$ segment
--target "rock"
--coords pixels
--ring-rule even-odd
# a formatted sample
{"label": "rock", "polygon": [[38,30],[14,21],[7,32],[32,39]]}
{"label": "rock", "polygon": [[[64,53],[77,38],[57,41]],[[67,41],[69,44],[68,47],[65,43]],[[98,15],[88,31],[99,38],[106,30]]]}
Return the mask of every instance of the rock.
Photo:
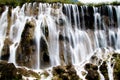
{"label": "rock", "polygon": [[85,66],[85,70],[88,72],[85,78],[88,80],[100,80],[98,70],[97,72],[98,68],[97,66],[90,63],[87,63]]}
{"label": "rock", "polygon": [[4,42],[4,45],[2,49],[1,56],[1,60],[6,60],[6,62],[9,58],[10,54],[9,46],[13,43],[8,39],[10,38],[6,38]]}
{"label": "rock", "polygon": [[46,19],[46,17],[44,17],[44,19],[42,23],[41,24],[41,28],[42,32],[45,36],[48,41],[49,34],[48,25]]}
{"label": "rock", "polygon": [[23,80],[22,77],[22,76],[29,77],[33,77],[37,79],[40,79],[40,75],[37,73],[31,70],[28,70],[24,68],[16,68],[14,64],[12,63],[8,63],[5,61],[0,61],[0,80]]}
{"label": "rock", "polygon": [[40,57],[40,61],[41,65],[40,66],[41,68],[45,68],[49,66],[50,64],[50,58],[48,48],[48,46],[44,38],[42,37],[40,41],[40,54],[41,52]]}
{"label": "rock", "polygon": [[72,65],[69,65],[65,66],[61,66],[53,67],[53,72],[52,70],[53,76],[52,80],[80,80],[80,79],[75,70],[73,66]]}
{"label": "rock", "polygon": [[42,73],[40,74],[43,75],[46,77],[50,76],[49,75],[49,74],[46,70]]}
{"label": "rock", "polygon": [[36,51],[36,45],[34,36],[35,26],[36,24],[34,20],[30,20],[32,21],[27,21],[27,24],[26,22],[25,27],[21,36],[21,39],[20,44],[17,49],[17,50],[16,54],[17,52],[16,59],[16,60],[19,66],[25,66],[31,68],[35,68],[36,66],[35,67],[36,62],[36,58],[35,60],[36,54],[35,55]]}
{"label": "rock", "polygon": [[18,73],[19,73],[26,77],[35,77],[36,79],[40,79],[40,75],[37,73],[31,70],[28,70],[24,68],[17,68]]}
{"label": "rock", "polygon": [[22,75],[17,73],[17,70],[13,63],[9,63],[1,61],[0,62],[0,80],[21,80],[22,79]]}
{"label": "rock", "polygon": [[65,24],[65,20],[64,20],[61,18],[59,18],[57,24],[58,22],[59,26],[64,26]]}
{"label": "rock", "polygon": [[119,80],[120,78],[120,54],[119,53],[115,53],[111,56],[113,56],[113,58],[115,61],[113,72],[114,80]]}
{"label": "rock", "polygon": [[97,71],[95,70],[88,70],[88,74],[86,75],[86,79],[89,80],[100,80],[99,77],[99,75]]}
{"label": "rock", "polygon": [[109,80],[108,74],[107,65],[105,61],[104,61],[100,67],[100,70],[103,75],[105,79],[105,80]]}

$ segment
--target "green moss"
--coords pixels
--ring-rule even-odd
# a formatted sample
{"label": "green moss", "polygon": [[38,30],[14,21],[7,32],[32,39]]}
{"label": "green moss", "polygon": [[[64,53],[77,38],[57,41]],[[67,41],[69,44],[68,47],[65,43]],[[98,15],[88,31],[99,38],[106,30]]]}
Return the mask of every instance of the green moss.
{"label": "green moss", "polygon": [[115,60],[114,71],[114,78],[115,80],[119,80],[120,78],[120,54],[116,53],[113,54],[113,59]]}
{"label": "green moss", "polygon": [[0,5],[9,5],[14,7],[20,4],[17,0],[0,0]]}
{"label": "green moss", "polygon": [[111,5],[120,5],[120,2],[115,1],[111,3],[109,4]]}
{"label": "green moss", "polygon": [[120,2],[115,1],[110,3],[109,2],[105,3],[106,2],[96,3],[89,3],[85,5],[91,6],[100,7],[98,6],[110,5],[120,5]]}
{"label": "green moss", "polygon": [[120,75],[120,58],[117,57],[115,60],[116,62],[114,68],[114,73],[118,79]]}
{"label": "green moss", "polygon": [[32,2],[30,3],[36,2],[49,3],[55,3],[59,2],[63,4],[65,3],[68,4],[76,4],[80,6],[85,5],[92,6],[96,6],[96,7],[104,5],[120,5],[120,2],[115,1],[110,3],[96,3],[98,4],[94,3],[91,3],[85,4],[79,1],[80,2],[75,2],[72,0],[0,0],[0,5],[9,5],[14,7],[17,6],[21,6],[25,3],[29,3]]}

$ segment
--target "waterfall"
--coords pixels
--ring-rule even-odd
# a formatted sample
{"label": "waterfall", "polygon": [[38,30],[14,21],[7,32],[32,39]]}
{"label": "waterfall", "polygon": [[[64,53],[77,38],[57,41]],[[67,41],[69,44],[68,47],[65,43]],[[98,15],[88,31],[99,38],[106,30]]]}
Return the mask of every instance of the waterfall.
{"label": "waterfall", "polygon": [[6,37],[6,33],[7,21],[7,17],[8,7],[6,7],[6,9],[2,14],[0,20],[1,27],[0,28],[1,29],[0,34],[0,58],[1,60],[1,55],[2,49],[4,45],[4,41]]}
{"label": "waterfall", "polygon": [[[108,54],[112,50],[119,50],[120,48],[120,28],[120,6],[113,6],[109,5],[97,7],[93,6],[80,6],[73,4],[65,4],[55,3],[51,4],[45,3],[25,3],[21,8],[18,6],[15,8],[5,7],[5,8],[4,12],[0,15],[0,25],[1,23],[0,30],[0,60],[5,60],[13,63],[17,66],[24,66],[35,69],[42,69],[56,66],[61,65],[69,65],[67,64],[77,65],[84,64],[88,62],[92,62],[100,67],[101,64],[100,65],[98,61],[90,61],[91,57],[95,54],[97,56],[99,60],[102,60],[102,62],[108,59],[107,65],[109,80],[113,80],[113,66],[111,66],[112,62],[111,61],[111,55],[113,54]],[[100,71],[100,70],[98,70],[101,77],[101,80],[105,78],[103,76]],[[4,42],[8,39],[11,42],[9,43]],[[10,10],[11,15],[8,15]],[[8,27],[10,26],[10,30],[8,30],[9,28]],[[9,31],[8,35],[7,31]],[[106,56],[110,56],[109,58]]]}

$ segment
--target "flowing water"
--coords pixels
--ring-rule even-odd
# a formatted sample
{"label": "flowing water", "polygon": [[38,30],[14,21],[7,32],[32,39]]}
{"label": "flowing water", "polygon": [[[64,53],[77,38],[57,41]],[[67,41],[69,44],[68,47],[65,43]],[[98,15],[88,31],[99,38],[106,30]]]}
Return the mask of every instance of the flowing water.
{"label": "flowing water", "polygon": [[[37,69],[46,68],[55,66],[60,65],[72,64],[80,67],[76,67],[77,70],[80,77],[84,78],[80,72],[85,70],[81,67],[83,66],[90,61],[91,56],[96,55],[99,59],[106,60],[107,60],[107,65],[109,80],[113,80],[113,66],[111,66],[112,63],[110,54],[112,50],[119,50],[120,48],[120,28],[120,6],[114,6],[108,5],[103,7],[99,7],[79,6],[71,4],[65,4],[63,5],[58,3],[54,4],[42,3],[36,4],[38,3],[26,3],[21,7],[11,8],[11,20],[10,31],[8,35],[6,35],[6,33],[8,25],[8,11],[9,7],[6,7],[4,12],[1,14],[0,19],[0,26],[1,24],[0,31],[0,59],[2,59],[1,57],[3,56],[2,51],[4,44],[5,39],[9,38],[11,40],[12,44],[9,45],[9,53],[10,55],[8,61],[14,63],[16,66],[20,64],[16,62],[17,49],[20,44],[23,31],[25,27],[26,22],[34,20],[35,24],[34,37],[36,45],[36,47],[34,55],[36,55],[36,62],[30,64],[36,66],[33,68]],[[45,43],[46,44],[48,53],[45,54],[47,54],[47,58],[49,58],[47,66],[43,64],[45,63],[44,59],[41,58],[44,57],[44,53],[41,52],[42,48],[41,46]],[[98,71],[100,75],[101,80],[104,80],[104,76],[102,75],[100,71]],[[96,65],[100,66],[102,64],[98,64],[98,61],[91,61]],[[41,41],[41,37],[44,41],[42,44]],[[37,9],[36,11],[34,10]],[[107,57],[110,56],[109,58]]]}

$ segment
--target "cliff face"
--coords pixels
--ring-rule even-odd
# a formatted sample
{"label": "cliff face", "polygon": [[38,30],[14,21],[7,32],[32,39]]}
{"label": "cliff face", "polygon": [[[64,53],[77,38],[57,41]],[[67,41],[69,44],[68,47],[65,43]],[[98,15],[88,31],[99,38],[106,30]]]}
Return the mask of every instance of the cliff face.
{"label": "cliff face", "polygon": [[[64,77],[69,79],[70,78],[66,75],[71,76],[70,79],[75,75],[68,74],[71,73],[70,69],[68,68],[69,64],[78,80],[78,77],[76,73],[71,65],[77,65],[82,66],[80,70],[80,76],[87,76],[83,78],[85,78],[89,80],[99,80],[100,78],[105,79],[111,79],[116,78],[116,80],[118,79],[119,71],[118,72],[113,68],[117,68],[120,66],[116,64],[115,65],[114,60],[116,61],[116,57],[113,57],[114,51],[120,49],[120,43],[119,45],[120,36],[119,38],[120,31],[119,29],[120,25],[119,20],[120,22],[120,6],[107,5],[97,6],[99,7],[91,6],[79,6],[71,4],[65,4],[55,3],[51,4],[45,3],[26,3],[20,8],[18,5],[16,8],[8,7],[1,7],[0,14],[1,14],[0,19],[0,26],[1,24],[0,31],[0,59],[3,60],[14,63],[16,65],[21,66],[25,66],[29,68],[36,69],[44,69],[46,68],[58,66],[57,68],[53,68],[53,72],[56,72],[53,75],[57,76],[57,80],[58,78],[62,78]],[[62,70],[65,74],[58,75],[57,69],[58,71]],[[113,73],[117,73],[118,74],[114,77]],[[96,73],[93,76],[92,73]],[[112,73],[108,72],[112,71]],[[60,66],[57,65],[62,65]]]}

